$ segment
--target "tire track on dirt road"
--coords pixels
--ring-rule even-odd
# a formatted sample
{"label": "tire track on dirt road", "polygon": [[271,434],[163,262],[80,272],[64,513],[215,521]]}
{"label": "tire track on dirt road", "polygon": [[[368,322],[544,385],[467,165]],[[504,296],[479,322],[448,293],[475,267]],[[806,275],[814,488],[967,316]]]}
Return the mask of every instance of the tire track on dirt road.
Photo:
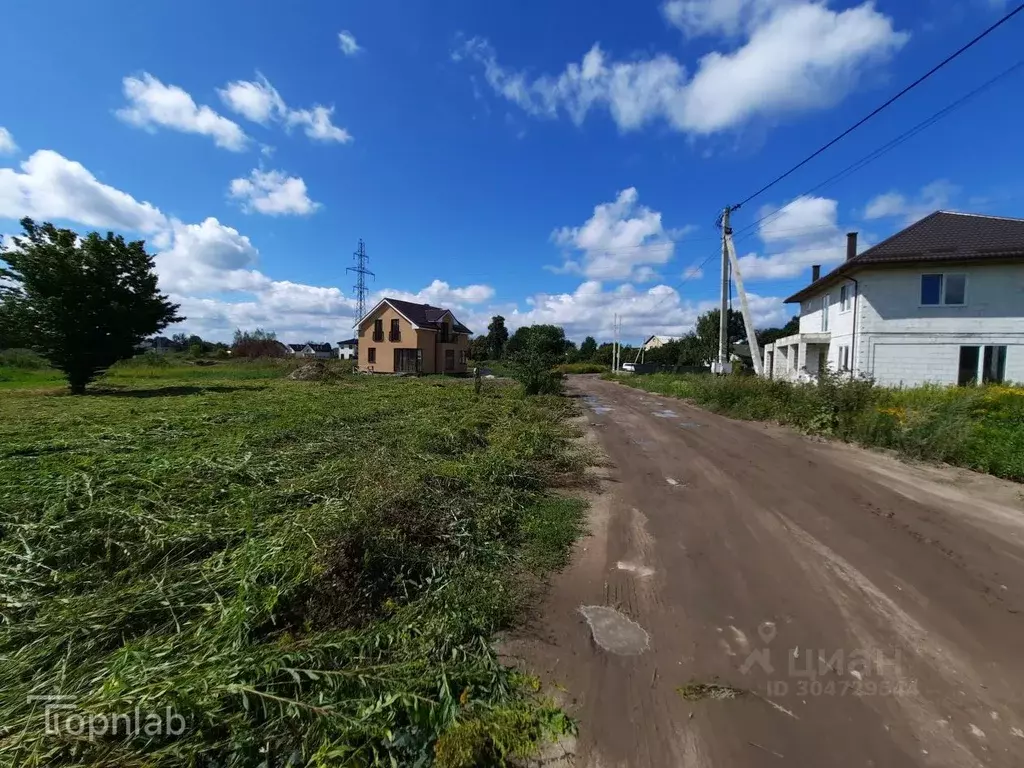
{"label": "tire track on dirt road", "polygon": [[[589,377],[574,377],[570,387],[587,405],[590,436],[606,455],[602,493],[593,498],[591,536],[580,542],[571,566],[557,578],[532,630],[514,641],[543,678],[564,688],[565,704],[581,722],[573,764],[583,766],[1005,766],[1024,766],[1024,508],[1007,484],[954,470],[912,467],[882,455],[812,441],[782,429],[722,418],[678,402]],[[596,642],[597,631],[580,612],[582,606],[602,606],[602,616],[638,624],[649,637],[642,652],[621,656]]]}

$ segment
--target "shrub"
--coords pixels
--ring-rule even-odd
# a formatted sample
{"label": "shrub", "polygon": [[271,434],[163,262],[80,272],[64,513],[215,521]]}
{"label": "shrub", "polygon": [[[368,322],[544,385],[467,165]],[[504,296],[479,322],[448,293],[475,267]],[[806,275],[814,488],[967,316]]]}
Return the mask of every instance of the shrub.
{"label": "shrub", "polygon": [[33,351],[25,349],[8,349],[6,350],[0,350],[0,366],[25,370],[41,370],[49,367],[47,360]]}
{"label": "shrub", "polygon": [[576,363],[567,363],[556,366],[555,370],[563,374],[593,374],[604,373],[608,367],[596,363],[588,362],[578,362]]}

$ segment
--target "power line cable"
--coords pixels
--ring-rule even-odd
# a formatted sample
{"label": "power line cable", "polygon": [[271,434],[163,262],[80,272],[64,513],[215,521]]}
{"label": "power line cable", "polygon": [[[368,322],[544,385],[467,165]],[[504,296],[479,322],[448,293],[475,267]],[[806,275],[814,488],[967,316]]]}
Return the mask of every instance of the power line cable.
{"label": "power line cable", "polygon": [[[1024,59],[993,77],[956,101],[948,105],[880,147],[849,165],[842,170],[802,193],[785,205],[742,228],[737,234],[742,239],[749,237],[748,231],[778,216],[797,201],[847,177],[860,170],[946,117],[1005,78],[1024,67]],[[780,233],[784,230],[773,230]]]}
{"label": "power line cable", "polygon": [[[779,209],[746,226],[735,234],[740,235],[736,240],[748,239],[752,234],[741,235],[753,229],[766,220],[778,215],[797,200],[851,175],[891,151],[950,114],[1006,77],[1024,67],[1024,60],[1022,60],[987,81],[956,101],[948,105],[920,123],[846,167],[841,171],[813,187]],[[683,272],[684,279],[674,287],[677,291],[688,282],[696,277],[707,263],[722,254],[715,250],[695,267],[691,266]],[[668,298],[667,294],[663,299],[652,307],[653,311]],[[810,251],[786,251],[785,253],[812,252]],[[816,228],[808,228],[809,232]],[[800,231],[796,229],[789,231]]]}
{"label": "power line cable", "polygon": [[866,123],[982,40],[1022,11],[1024,11],[1024,3],[1021,3],[970,41],[951,54],[923,75],[830,141],[782,174],[739,203],[734,207],[739,208],[767,191],[834,145],[858,128]]}

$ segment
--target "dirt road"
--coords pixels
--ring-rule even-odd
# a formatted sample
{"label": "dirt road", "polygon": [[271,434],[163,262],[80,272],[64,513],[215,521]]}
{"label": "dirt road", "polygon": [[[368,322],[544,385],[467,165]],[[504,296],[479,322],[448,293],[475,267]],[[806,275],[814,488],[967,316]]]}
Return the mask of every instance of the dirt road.
{"label": "dirt road", "polygon": [[572,765],[608,768],[620,766],[1024,766],[1024,499],[1019,486],[955,470],[914,467],[875,453],[814,441],[778,428],[726,419],[667,399],[590,377],[576,377],[570,387],[585,401],[589,426],[606,458],[605,491],[595,498],[589,535],[577,548],[572,566],[556,579],[547,602],[526,635],[512,641],[547,682],[563,693],[581,727]]}

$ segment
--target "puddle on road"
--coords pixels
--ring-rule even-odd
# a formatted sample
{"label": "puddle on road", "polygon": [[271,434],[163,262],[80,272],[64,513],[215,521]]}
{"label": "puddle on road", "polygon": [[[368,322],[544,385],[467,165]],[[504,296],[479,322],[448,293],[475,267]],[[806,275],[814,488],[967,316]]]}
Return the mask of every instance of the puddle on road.
{"label": "puddle on road", "polygon": [[592,396],[585,396],[584,400],[587,406],[597,414],[602,415],[614,410],[607,406],[602,405],[596,397]]}
{"label": "puddle on road", "polygon": [[579,611],[585,617],[590,627],[595,643],[604,650],[619,655],[640,655],[649,648],[649,635],[641,626],[613,608],[605,606],[580,606]]}
{"label": "puddle on road", "polygon": [[664,409],[666,410],[656,411],[652,413],[656,417],[669,419],[670,418],[678,418],[678,414],[674,411],[669,409]]}

